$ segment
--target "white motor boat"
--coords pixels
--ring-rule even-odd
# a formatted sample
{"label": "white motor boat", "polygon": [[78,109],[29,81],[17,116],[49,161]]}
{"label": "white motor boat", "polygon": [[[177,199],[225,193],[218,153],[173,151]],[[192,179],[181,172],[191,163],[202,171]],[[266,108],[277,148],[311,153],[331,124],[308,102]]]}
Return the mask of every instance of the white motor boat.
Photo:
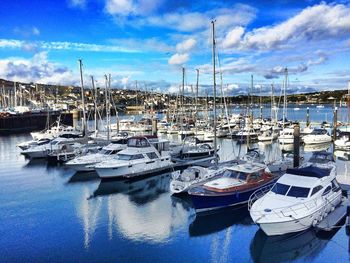
{"label": "white motor boat", "polygon": [[332,140],[332,138],[325,129],[315,129],[313,132],[307,135],[303,136],[301,140],[306,144],[322,144],[333,141]]}
{"label": "white motor boat", "polygon": [[261,141],[273,141],[277,139],[278,138],[278,134],[273,131],[269,130],[268,131],[264,131],[261,135],[258,136],[258,140]]}
{"label": "white motor boat", "polygon": [[302,134],[300,135],[306,135],[311,134],[314,130],[315,129],[310,126],[308,126],[306,127],[303,129],[302,129],[300,133]]}
{"label": "white motor boat", "polygon": [[335,140],[334,143],[335,148],[341,150],[350,150],[350,133],[348,132],[342,132],[339,139]]}
{"label": "white motor boat", "polygon": [[278,139],[280,144],[293,144],[294,140],[294,129],[292,128],[286,128],[281,131]]}
{"label": "white motor boat", "polygon": [[100,178],[132,177],[143,176],[164,171],[169,170],[173,167],[169,151],[169,141],[152,136],[142,136],[138,137],[132,137],[128,139],[127,148],[116,154],[114,158],[98,163],[95,167],[95,169]]}
{"label": "white motor boat", "polygon": [[70,143],[74,143],[74,139],[69,138],[57,137],[47,143],[30,147],[27,149],[22,151],[21,154],[25,155],[25,156],[33,159],[36,158],[46,158],[48,154],[52,151],[56,151],[61,150],[63,146]]}
{"label": "white motor boat", "polygon": [[288,169],[284,175],[273,186],[262,189],[252,194],[249,201],[249,206],[250,214],[253,220],[268,236],[275,235],[281,235],[305,230],[317,224],[342,201],[342,192],[336,180],[336,169],[335,164],[327,159],[319,162],[316,156],[316,162],[310,162],[306,163],[299,168],[292,169]]}
{"label": "white motor boat", "polygon": [[188,168],[181,172],[177,172],[173,174],[172,179],[170,182],[170,192],[173,194],[178,194],[187,192],[187,191],[190,187],[209,179],[218,174],[218,173],[222,171],[220,169],[214,170],[214,168],[210,169],[201,167],[202,166],[193,166]]}
{"label": "white motor boat", "polygon": [[[135,120],[134,116],[129,117],[131,118],[119,120],[119,131],[130,131],[131,129],[135,124]],[[117,123],[113,123],[112,125],[111,123],[111,130],[116,130],[118,129],[118,125]]]}
{"label": "white motor boat", "polygon": [[21,150],[25,150],[31,147],[37,146],[39,145],[43,145],[48,143],[52,140],[47,138],[41,138],[43,139],[36,140],[32,140],[24,142],[17,144],[17,145]]}
{"label": "white motor boat", "polygon": [[100,163],[100,162],[112,159],[115,155],[126,148],[126,144],[127,140],[126,139],[117,141],[106,146],[102,148],[99,152],[95,153],[87,154],[82,156],[78,156],[71,160],[66,163],[66,166],[80,172],[85,171],[93,171],[96,164]]}
{"label": "white motor boat", "polygon": [[63,134],[69,133],[73,133],[77,134],[80,133],[76,131],[73,126],[68,126],[60,124],[59,125],[59,121],[58,121],[56,126],[52,126],[51,128],[44,131],[36,132],[32,132],[30,133],[31,135],[34,140],[47,139],[53,139]]}

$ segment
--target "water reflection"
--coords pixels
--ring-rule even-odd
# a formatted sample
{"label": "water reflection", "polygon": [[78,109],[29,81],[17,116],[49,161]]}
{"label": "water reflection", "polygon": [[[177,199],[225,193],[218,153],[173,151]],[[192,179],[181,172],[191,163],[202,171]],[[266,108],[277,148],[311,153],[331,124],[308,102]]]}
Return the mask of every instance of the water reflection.
{"label": "water reflection", "polygon": [[93,196],[95,197],[108,195],[107,199],[108,227],[108,231],[109,239],[113,239],[115,233],[121,234],[126,238],[136,241],[149,242],[164,242],[179,229],[187,224],[189,216],[189,206],[179,201],[175,201],[168,195],[170,173],[137,180],[101,181]]}
{"label": "water reflection", "polygon": [[316,235],[315,229],[310,229],[302,232],[279,236],[267,236],[262,230],[258,230],[255,235],[250,247],[251,256],[255,262],[263,263],[264,262],[283,262],[303,259],[303,261],[312,261],[320,252],[325,246],[331,237],[336,234],[337,230],[330,233],[326,239],[322,239]]}
{"label": "water reflection", "polygon": [[73,174],[70,178],[67,183],[72,183],[83,182],[99,180],[101,179],[99,177],[95,171],[91,171],[93,172],[77,172]]}
{"label": "water reflection", "polygon": [[189,233],[191,237],[197,236],[201,236],[210,234],[221,231],[235,224],[241,224],[250,225],[252,222],[248,211],[246,206],[243,206],[239,208],[230,208],[219,211],[203,213],[197,213],[194,221],[190,224],[189,229]]}

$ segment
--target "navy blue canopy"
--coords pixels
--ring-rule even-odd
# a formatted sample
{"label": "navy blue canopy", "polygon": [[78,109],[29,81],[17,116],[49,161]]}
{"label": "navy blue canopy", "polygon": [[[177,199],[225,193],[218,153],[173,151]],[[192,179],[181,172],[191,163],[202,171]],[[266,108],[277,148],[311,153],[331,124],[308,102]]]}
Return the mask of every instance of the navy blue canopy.
{"label": "navy blue canopy", "polygon": [[286,173],[295,175],[306,176],[311,177],[322,178],[329,175],[331,171],[331,169],[315,167],[316,166],[306,166],[308,167],[299,168],[287,169]]}

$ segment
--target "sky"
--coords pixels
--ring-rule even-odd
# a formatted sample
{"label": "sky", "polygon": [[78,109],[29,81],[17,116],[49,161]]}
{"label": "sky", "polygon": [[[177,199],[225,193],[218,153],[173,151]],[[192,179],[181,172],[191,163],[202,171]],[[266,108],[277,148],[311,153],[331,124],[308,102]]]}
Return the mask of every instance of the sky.
{"label": "sky", "polygon": [[350,1],[339,1],[287,0],[244,1],[214,0],[210,1],[160,0],[62,0],[58,1],[36,0],[1,0],[0,17],[0,78],[17,81],[51,84],[79,85],[78,58],[83,60],[84,81],[87,88],[91,86],[90,75],[94,76],[98,86],[104,86],[104,74],[111,74],[113,87],[149,90],[170,93],[177,93],[182,82],[182,68],[185,68],[185,89],[188,95],[195,89],[197,68],[199,73],[199,94],[212,93],[212,26],[211,21],[215,20],[216,56],[218,93],[223,91],[226,96],[250,93],[251,78],[253,74],[254,93],[268,94],[273,84],[275,92],[279,92],[283,82],[286,67],[289,76],[288,93],[314,92],[323,90],[346,89],[350,78]]}

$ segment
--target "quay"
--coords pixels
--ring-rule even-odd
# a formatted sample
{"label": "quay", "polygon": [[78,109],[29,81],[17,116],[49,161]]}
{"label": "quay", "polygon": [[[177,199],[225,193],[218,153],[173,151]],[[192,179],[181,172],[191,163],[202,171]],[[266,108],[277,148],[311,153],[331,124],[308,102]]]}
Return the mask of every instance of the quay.
{"label": "quay", "polygon": [[49,112],[51,113],[43,112],[38,113],[28,113],[3,116],[0,117],[0,135],[4,135],[16,133],[20,133],[29,132],[37,130],[41,130],[45,129],[48,123],[52,124],[60,118],[60,123],[67,125],[73,125],[73,114],[68,112],[60,113],[62,112]]}

